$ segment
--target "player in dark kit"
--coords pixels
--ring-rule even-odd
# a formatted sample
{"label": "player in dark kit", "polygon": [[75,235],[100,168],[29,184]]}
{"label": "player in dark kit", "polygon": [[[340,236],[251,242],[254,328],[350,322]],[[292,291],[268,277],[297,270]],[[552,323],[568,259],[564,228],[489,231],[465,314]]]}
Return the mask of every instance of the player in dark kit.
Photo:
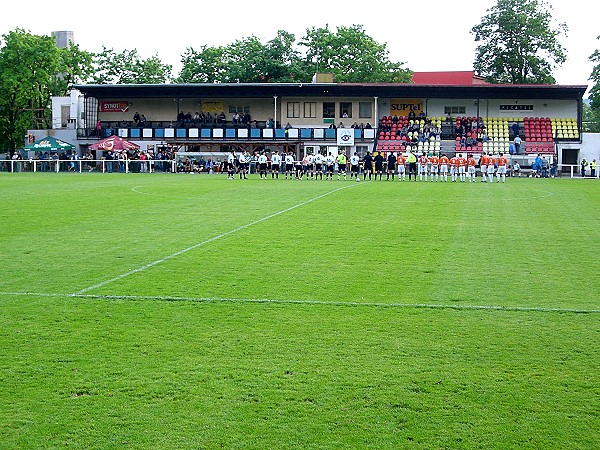
{"label": "player in dark kit", "polygon": [[378,152],[378,154],[374,157],[375,165],[375,180],[377,179],[377,175],[379,175],[379,179],[382,180],[383,165],[384,159],[382,152]]}
{"label": "player in dark kit", "polygon": [[363,180],[366,180],[367,174],[370,181],[372,178],[373,162],[373,158],[370,152],[367,151],[366,155],[363,159]]}
{"label": "player in dark kit", "polygon": [[391,178],[393,182],[394,180],[394,176],[396,167],[396,163],[397,161],[396,156],[393,152],[389,152],[388,156],[387,157],[387,169],[386,180],[389,180],[391,174]]}

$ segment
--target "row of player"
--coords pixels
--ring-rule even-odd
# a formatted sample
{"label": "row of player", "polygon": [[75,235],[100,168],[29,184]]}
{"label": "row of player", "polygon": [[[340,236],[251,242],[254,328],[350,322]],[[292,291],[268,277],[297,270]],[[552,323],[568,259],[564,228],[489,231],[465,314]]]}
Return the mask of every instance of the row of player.
{"label": "row of player", "polygon": [[[498,182],[505,182],[508,160],[503,154],[493,155],[482,154],[478,164],[472,154],[465,157],[461,154],[448,158],[444,153],[440,156],[424,154],[418,157],[410,151],[407,156],[390,152],[385,159],[380,152],[373,156],[369,151],[361,161],[356,151],[351,157],[349,163],[344,152],[334,156],[330,153],[326,156],[319,153],[315,155],[307,154],[303,160],[295,160],[292,152],[281,155],[274,151],[270,161],[264,152],[257,157],[257,170],[261,179],[267,179],[270,172],[272,178],[279,178],[279,174],[291,179],[301,179],[305,176],[309,179],[333,179],[336,172],[337,179],[347,179],[348,162],[351,179],[360,180],[359,176],[362,171],[363,180],[375,178],[381,180],[385,171],[387,179],[395,180],[396,173],[399,181],[404,181],[408,172],[408,179],[431,181],[447,181],[449,174],[451,181],[475,181],[477,164],[479,165],[483,182],[492,181],[495,174]],[[237,172],[241,178],[247,179],[248,163],[244,155],[237,157],[233,151],[228,157],[227,164],[228,179],[234,179]]]}

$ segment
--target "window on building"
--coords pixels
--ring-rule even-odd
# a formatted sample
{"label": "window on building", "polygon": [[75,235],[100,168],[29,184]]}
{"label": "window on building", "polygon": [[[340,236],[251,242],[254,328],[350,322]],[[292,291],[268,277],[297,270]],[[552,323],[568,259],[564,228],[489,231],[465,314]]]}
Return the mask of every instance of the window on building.
{"label": "window on building", "polygon": [[466,114],[466,107],[464,106],[445,106],[444,109],[444,114],[457,115],[457,114],[462,115]]}
{"label": "window on building", "polygon": [[323,102],[323,118],[335,118],[335,103],[331,102]]}
{"label": "window on building", "polygon": [[359,118],[372,118],[372,103],[370,102],[359,102]]}
{"label": "window on building", "polygon": [[304,105],[304,118],[316,118],[316,102],[305,102]]}
{"label": "window on building", "polygon": [[352,103],[350,102],[340,102],[340,117],[343,118],[351,118],[352,116]]}
{"label": "window on building", "polygon": [[236,113],[241,114],[250,113],[250,107],[248,106],[241,106],[229,105],[229,112],[230,114],[234,114]]}
{"label": "window on building", "polygon": [[287,117],[290,118],[299,118],[300,116],[300,102],[287,102]]}
{"label": "window on building", "polygon": [[356,147],[356,151],[359,157],[362,158],[366,155],[367,151],[369,151],[369,147],[367,146],[363,146],[357,145]]}

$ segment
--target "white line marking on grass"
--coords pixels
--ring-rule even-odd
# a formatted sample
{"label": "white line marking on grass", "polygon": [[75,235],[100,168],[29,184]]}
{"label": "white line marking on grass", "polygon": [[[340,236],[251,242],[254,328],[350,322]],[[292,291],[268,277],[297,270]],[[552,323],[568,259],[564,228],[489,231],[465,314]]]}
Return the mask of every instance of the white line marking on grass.
{"label": "white line marking on grass", "polygon": [[262,222],[293,210],[344,189],[355,186],[353,183],[342,187],[340,187],[313,198],[267,216],[236,228],[198,243],[160,259],[149,263],[145,265],[129,271],[118,276],[104,281],[75,292],[73,295],[79,295],[104,286],[162,263],[181,255],[197,248],[218,240]]}
{"label": "white line marking on grass", "polygon": [[600,309],[558,308],[516,306],[482,305],[440,304],[416,303],[394,303],[372,302],[307,300],[281,299],[239,298],[204,297],[180,296],[120,295],[83,294],[18,292],[0,292],[0,296],[31,296],[73,298],[71,297],[105,300],[147,300],[181,302],[216,303],[243,303],[308,305],[362,307],[393,308],[434,309],[469,310],[477,310],[519,312],[567,313],[586,314],[600,314]]}

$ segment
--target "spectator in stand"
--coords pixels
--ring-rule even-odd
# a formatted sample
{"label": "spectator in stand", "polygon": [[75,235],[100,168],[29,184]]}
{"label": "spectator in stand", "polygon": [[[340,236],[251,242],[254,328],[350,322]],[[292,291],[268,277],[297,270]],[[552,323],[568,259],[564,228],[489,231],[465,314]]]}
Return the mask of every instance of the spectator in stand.
{"label": "spectator in stand", "polygon": [[518,134],[517,134],[514,139],[514,141],[515,153],[518,154],[520,153],[520,148],[522,141],[522,140]]}
{"label": "spectator in stand", "polygon": [[512,125],[513,136],[516,138],[519,134],[519,126],[518,122],[514,122]]}
{"label": "spectator in stand", "polygon": [[184,125],[185,115],[182,111],[180,111],[177,116],[176,125],[176,127],[181,127]]}
{"label": "spectator in stand", "polygon": [[137,110],[133,117],[133,121],[135,126],[137,127],[139,125],[140,119],[141,118],[139,112],[138,114]]}

